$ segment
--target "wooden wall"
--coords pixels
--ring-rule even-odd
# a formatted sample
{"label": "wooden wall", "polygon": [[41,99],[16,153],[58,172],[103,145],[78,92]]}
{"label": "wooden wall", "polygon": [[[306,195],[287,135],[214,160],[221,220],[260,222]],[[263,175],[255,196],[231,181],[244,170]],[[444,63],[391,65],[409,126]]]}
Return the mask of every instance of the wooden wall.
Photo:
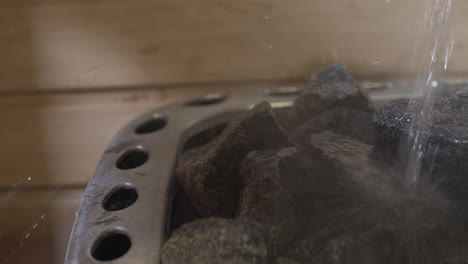
{"label": "wooden wall", "polygon": [[[163,84],[241,80],[270,80],[299,78],[322,66],[338,60],[347,62],[357,75],[384,76],[407,73],[412,70],[409,64],[418,21],[423,13],[423,0],[333,0],[329,1],[311,0],[240,0],[236,1],[220,0],[187,1],[183,0],[142,0],[136,1],[114,0],[1,0],[0,5],[0,57],[2,61],[0,68],[0,91],[67,89]],[[450,71],[465,72],[468,52],[465,48],[468,43],[468,33],[465,29],[465,15],[468,10],[468,3],[464,1],[454,1],[452,20],[452,32],[456,40]]]}
{"label": "wooden wall", "polygon": [[[423,0],[288,0],[204,0],[194,1],[172,0],[0,0],[0,153],[0,263],[27,263],[32,260],[41,263],[62,263],[68,236],[81,193],[107,143],[120,126],[141,113],[162,104],[212,91],[231,91],[287,85],[300,85],[308,74],[335,61],[345,61],[356,76],[362,79],[384,79],[408,75],[415,71],[410,59],[418,20],[421,16]],[[456,41],[449,67],[450,75],[463,77],[468,69],[468,33],[464,25],[468,2],[455,1],[451,21],[451,33]],[[39,222],[45,226],[39,235],[33,226]],[[47,210],[52,212],[43,223],[41,217]],[[36,235],[25,238],[30,230]]]}

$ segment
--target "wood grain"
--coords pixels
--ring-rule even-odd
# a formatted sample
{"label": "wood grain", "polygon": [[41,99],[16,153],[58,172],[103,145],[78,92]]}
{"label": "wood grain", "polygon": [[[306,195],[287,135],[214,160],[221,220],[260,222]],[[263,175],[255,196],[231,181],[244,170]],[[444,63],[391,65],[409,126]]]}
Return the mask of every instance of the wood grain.
{"label": "wood grain", "polygon": [[[138,1],[108,0],[93,1],[89,0],[1,0],[0,5],[0,91],[66,89],[203,82],[208,81],[298,79],[327,64],[337,61],[343,61],[349,64],[356,74],[384,78],[408,73],[414,70],[410,59],[418,20],[423,9],[422,0],[354,0],[332,1],[310,0],[241,0],[237,1],[217,0],[203,0],[192,2],[177,0],[142,0]],[[456,40],[449,72],[462,74],[466,72],[468,57],[468,33],[465,29],[468,2],[455,0],[452,18],[452,32]]]}

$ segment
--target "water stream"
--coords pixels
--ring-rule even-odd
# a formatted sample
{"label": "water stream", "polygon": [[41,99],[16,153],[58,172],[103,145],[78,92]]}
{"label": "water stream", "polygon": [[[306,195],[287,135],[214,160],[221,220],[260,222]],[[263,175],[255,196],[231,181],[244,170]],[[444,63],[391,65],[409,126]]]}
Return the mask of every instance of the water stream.
{"label": "water stream", "polygon": [[[413,116],[410,125],[408,136],[402,144],[404,153],[406,157],[405,177],[411,184],[415,184],[422,176],[422,165],[430,135],[430,130],[432,122],[432,110],[435,96],[435,92],[442,74],[447,68],[449,58],[454,45],[454,40],[449,34],[447,29],[449,16],[451,9],[453,0],[425,0],[424,13],[419,25],[419,30],[416,39],[413,55],[413,59],[416,63],[418,71],[415,84],[413,100],[422,100],[422,105]],[[417,98],[420,94],[423,98]]]}

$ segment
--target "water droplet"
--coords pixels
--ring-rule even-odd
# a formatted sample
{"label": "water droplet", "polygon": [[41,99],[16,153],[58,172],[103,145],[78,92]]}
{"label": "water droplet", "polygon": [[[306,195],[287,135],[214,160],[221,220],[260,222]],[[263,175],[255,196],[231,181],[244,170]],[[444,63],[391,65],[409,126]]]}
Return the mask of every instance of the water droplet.
{"label": "water droplet", "polygon": [[454,40],[453,38],[449,41],[451,42],[446,43],[447,47],[446,45],[445,55],[444,70],[447,70],[449,59],[449,58],[451,55],[454,45]]}
{"label": "water droplet", "polygon": [[27,180],[30,181],[31,179],[31,177],[28,177]]}
{"label": "water droplet", "polygon": [[26,240],[28,237],[29,239],[30,233],[26,234],[25,236]]}
{"label": "water droplet", "polygon": [[435,80],[431,82],[431,86],[433,87],[437,87],[438,85],[438,81]]}
{"label": "water droplet", "polygon": [[376,65],[380,63],[380,60],[379,59],[375,59],[372,63],[372,65]]}
{"label": "water droplet", "polygon": [[270,49],[274,48],[273,47],[271,44],[267,44],[267,48]]}
{"label": "water droplet", "polygon": [[262,17],[264,20],[270,20],[270,16],[266,15]]}
{"label": "water droplet", "polygon": [[46,214],[43,214],[41,217],[41,219],[44,219],[46,216]]}
{"label": "water droplet", "polygon": [[37,228],[38,224],[36,224],[38,223],[34,224],[33,229]]}

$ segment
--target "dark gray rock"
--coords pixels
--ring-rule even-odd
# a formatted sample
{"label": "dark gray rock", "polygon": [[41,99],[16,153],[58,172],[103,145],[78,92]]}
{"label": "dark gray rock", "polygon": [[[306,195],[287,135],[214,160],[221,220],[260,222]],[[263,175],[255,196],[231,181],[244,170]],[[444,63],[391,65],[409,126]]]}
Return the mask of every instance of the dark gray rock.
{"label": "dark gray rock", "polygon": [[[308,146],[316,151],[320,153],[321,162],[312,166],[306,166],[308,178],[308,182],[303,183],[306,187],[300,192],[304,194],[298,203],[304,219],[310,219],[310,223],[304,223],[305,226],[312,226],[311,223],[319,225],[325,224],[326,225],[333,223],[329,218],[322,223],[321,218],[317,218],[317,214],[339,214],[346,212],[347,208],[352,208],[361,204],[370,193],[379,193],[382,189],[387,187],[384,183],[380,184],[380,180],[385,180],[385,177],[381,178],[375,177],[380,174],[380,170],[371,164],[370,154],[372,150],[372,146],[358,141],[349,137],[337,134],[330,131],[324,131],[309,136],[309,140],[304,142],[302,146]],[[315,168],[318,166],[326,167],[327,170]]]}
{"label": "dark gray rock", "polygon": [[303,139],[295,144],[299,150],[299,156],[301,160],[301,166],[303,166],[309,175],[308,179],[312,191],[316,188],[318,192],[332,190],[336,190],[335,185],[338,181],[341,186],[355,177],[359,177],[366,175],[375,170],[371,163],[370,159],[373,147],[372,145],[366,144],[350,137],[338,134],[328,130],[322,131],[318,133],[307,133],[304,130],[292,136],[296,141],[299,137]]}
{"label": "dark gray rock", "polygon": [[[425,155],[422,162],[423,166],[423,173],[429,176],[429,181],[444,190],[446,194],[464,203],[468,200],[468,196],[465,191],[468,187],[468,101],[465,97],[456,96],[449,98],[440,98],[435,102],[432,113],[433,121],[430,131],[424,131],[421,133],[429,133],[427,146]],[[421,102],[417,101],[401,100],[397,100],[388,104],[380,109],[375,113],[374,120],[376,128],[376,152],[380,157],[389,158],[395,162],[398,166],[404,167],[404,162],[406,159],[405,153],[408,153],[407,149],[402,147],[408,147],[406,140],[410,127],[414,112],[421,108]]]}
{"label": "dark gray rock", "polygon": [[291,143],[281,127],[279,127],[269,103],[265,102],[259,104],[233,124],[227,128],[215,139],[203,148],[203,150],[190,156],[176,171],[176,178],[198,210],[204,216],[214,216],[233,217],[237,209],[241,184],[238,176],[241,162],[250,151],[290,147]]}
{"label": "dark gray rock", "polygon": [[373,146],[371,145],[360,142],[350,137],[337,134],[331,131],[324,131],[319,133],[311,134],[309,138],[309,143],[315,148],[320,150],[325,157],[338,167],[348,171],[362,171],[358,174],[366,174],[361,170],[366,170],[373,165],[371,165],[369,159]]}
{"label": "dark gray rock", "polygon": [[[430,130],[422,133],[430,133],[428,152],[438,152],[435,158],[436,169],[445,170],[452,172],[468,172],[468,154],[468,125],[468,101],[457,97],[450,98],[441,98],[437,100],[433,107],[433,123]],[[410,101],[406,99],[402,99],[393,101],[375,112],[374,118],[377,140],[376,145],[378,150],[393,155],[397,154],[398,147],[403,137],[407,137],[413,115],[421,106],[421,101]]]}
{"label": "dark gray rock", "polygon": [[410,113],[412,109],[414,110],[419,103],[405,99],[397,99],[376,110],[373,117],[375,125],[376,135],[376,150],[389,156],[394,157],[396,156],[403,136],[407,135],[412,118]]}
{"label": "dark gray rock", "polygon": [[298,127],[291,132],[291,138],[295,144],[300,144],[309,140],[311,134],[321,132],[327,130],[335,132],[335,133],[345,135],[368,144],[374,144],[375,137],[374,132],[373,114],[369,112],[348,108],[341,107],[326,111],[315,116]]}
{"label": "dark gray rock", "polygon": [[266,264],[273,263],[274,259],[274,248],[271,242],[271,238],[262,226],[256,223],[242,220],[238,220],[218,218],[207,218],[186,224],[177,230],[164,245],[161,258],[162,264],[237,264]]}
{"label": "dark gray rock", "polygon": [[292,185],[301,182],[302,173],[297,161],[295,148],[287,148],[278,150],[253,151],[248,154],[242,164],[241,175],[243,188],[240,197],[238,218],[244,219],[258,222],[270,230],[273,237],[278,248],[283,248],[292,238],[299,228],[294,199]]}
{"label": "dark gray rock", "polygon": [[336,230],[322,233],[310,238],[299,241],[290,253],[290,257],[300,262],[305,263],[338,264],[345,264],[349,263],[358,264],[371,264],[380,263],[385,264],[396,263],[403,264],[398,262],[393,262],[392,255],[392,245],[385,245],[391,241],[384,237],[367,237],[368,240],[366,245],[362,240],[358,242],[367,230],[359,230],[363,233],[358,234],[357,230],[350,231],[348,230],[340,230],[338,234]]}
{"label": "dark gray rock", "polygon": [[290,250],[286,256],[301,263],[318,263],[331,264],[340,263],[361,264],[370,263],[443,263],[442,260],[449,258],[463,259],[462,256],[450,253],[450,249],[466,244],[467,235],[463,232],[465,219],[459,216],[458,209],[429,186],[422,186],[418,189],[408,188],[395,172],[375,165],[371,156],[373,146],[361,143],[351,138],[328,131],[310,135],[310,144],[321,152],[324,157],[331,162],[335,169],[324,175],[313,174],[313,184],[309,185],[310,193],[296,203],[302,208],[300,212],[310,212],[302,218],[309,219],[303,226],[303,236]]}
{"label": "dark gray rock", "polygon": [[344,64],[335,64],[313,75],[303,92],[297,99],[290,115],[288,129],[292,129],[296,127],[318,114],[337,107],[346,107],[366,111],[372,111],[372,105],[365,92],[359,88],[353,78],[348,72]]}
{"label": "dark gray rock", "polygon": [[[429,264],[452,263],[461,263],[468,261],[466,253],[461,248],[468,245],[458,234],[462,233],[464,229],[454,228],[448,220],[432,214],[441,212],[432,205],[421,201],[416,204],[405,204],[413,201],[403,199],[403,204],[397,204],[400,208],[386,204],[378,206],[364,206],[359,216],[355,214],[356,208],[340,215],[341,219],[331,219],[329,224],[323,226],[317,231],[295,244],[287,256],[301,263],[346,264],[363,264],[386,263],[391,264],[396,263],[403,264],[422,263]],[[415,215],[415,213],[422,213],[422,215]],[[452,250],[459,247],[458,251]]]}
{"label": "dark gray rock", "polygon": [[[434,108],[433,133],[430,138],[429,148],[434,154],[425,163],[435,163],[433,178],[439,188],[423,183],[414,188],[407,185],[398,170],[393,169],[382,159],[374,159],[375,153],[383,153],[395,161],[402,136],[407,132],[412,110],[418,108],[417,102],[408,107],[408,101],[395,101],[381,109],[375,114],[373,122],[378,131],[376,147],[374,149],[370,117],[372,109],[366,96],[358,88],[344,67],[338,64],[316,74],[292,111],[291,134],[297,150],[293,149],[267,104],[262,105],[226,130],[210,144],[196,151],[187,152],[177,173],[177,178],[188,194],[183,200],[193,202],[203,215],[238,216],[238,220],[210,218],[185,224],[176,231],[163,248],[162,256],[163,264],[180,263],[250,263],[303,264],[310,263],[333,264],[411,264],[415,263],[436,264],[455,264],[468,263],[468,213],[467,147],[468,125],[466,96],[462,94],[438,100]],[[440,191],[457,198],[458,204],[442,195]]]}

